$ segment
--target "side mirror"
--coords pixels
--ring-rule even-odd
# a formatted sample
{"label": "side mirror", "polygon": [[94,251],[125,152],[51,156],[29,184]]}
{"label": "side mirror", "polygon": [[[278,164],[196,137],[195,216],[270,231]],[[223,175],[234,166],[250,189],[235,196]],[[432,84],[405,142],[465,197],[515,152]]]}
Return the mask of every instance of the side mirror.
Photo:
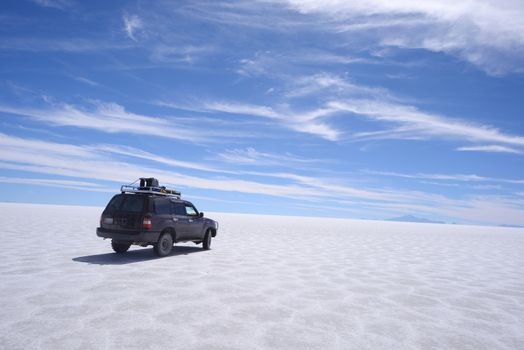
{"label": "side mirror", "polygon": [[205,217],[204,216],[204,213],[203,212],[199,212],[199,213],[198,217],[201,218]]}

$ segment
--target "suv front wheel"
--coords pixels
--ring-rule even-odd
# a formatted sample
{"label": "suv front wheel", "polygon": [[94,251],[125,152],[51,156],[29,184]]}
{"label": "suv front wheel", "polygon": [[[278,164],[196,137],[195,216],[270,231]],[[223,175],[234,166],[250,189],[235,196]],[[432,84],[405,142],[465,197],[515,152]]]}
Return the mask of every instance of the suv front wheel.
{"label": "suv front wheel", "polygon": [[173,239],[170,233],[165,233],[160,236],[158,242],[155,244],[154,248],[155,254],[161,257],[162,257],[166,256],[170,254],[173,246]]}
{"label": "suv front wheel", "polygon": [[203,248],[204,250],[208,250],[211,248],[211,244],[212,234],[211,230],[208,230],[205,235],[203,242]]}

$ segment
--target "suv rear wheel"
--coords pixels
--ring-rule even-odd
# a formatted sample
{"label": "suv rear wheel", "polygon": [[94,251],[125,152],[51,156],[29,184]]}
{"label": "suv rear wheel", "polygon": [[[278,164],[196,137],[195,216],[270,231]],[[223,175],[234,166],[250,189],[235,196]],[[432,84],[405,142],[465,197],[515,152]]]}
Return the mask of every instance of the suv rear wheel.
{"label": "suv rear wheel", "polygon": [[127,252],[130,247],[130,244],[122,243],[117,243],[113,241],[111,242],[112,248],[116,253],[123,253]]}
{"label": "suv rear wheel", "polygon": [[173,239],[170,233],[163,233],[159,238],[158,242],[155,244],[154,248],[155,254],[161,257],[162,257],[166,256],[170,254],[173,246]]}

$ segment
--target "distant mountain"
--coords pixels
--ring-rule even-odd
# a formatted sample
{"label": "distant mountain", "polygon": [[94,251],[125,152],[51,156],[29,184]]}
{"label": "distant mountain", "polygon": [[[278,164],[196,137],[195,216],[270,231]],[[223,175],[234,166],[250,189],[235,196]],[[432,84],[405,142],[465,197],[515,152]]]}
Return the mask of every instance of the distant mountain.
{"label": "distant mountain", "polygon": [[416,217],[412,215],[406,215],[402,216],[388,219],[385,220],[387,221],[406,222],[428,223],[433,223],[444,224],[444,222],[439,221],[435,221],[423,218]]}
{"label": "distant mountain", "polygon": [[518,228],[524,228],[524,226],[522,225],[504,224],[498,225],[501,227]]}

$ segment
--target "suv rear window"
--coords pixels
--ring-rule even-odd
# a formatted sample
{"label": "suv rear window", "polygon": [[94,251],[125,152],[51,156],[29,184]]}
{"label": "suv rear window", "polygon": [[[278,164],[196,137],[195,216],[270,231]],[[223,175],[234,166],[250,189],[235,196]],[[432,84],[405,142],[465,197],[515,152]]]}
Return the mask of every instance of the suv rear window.
{"label": "suv rear window", "polygon": [[141,212],[145,211],[144,210],[144,197],[139,195],[125,194],[115,195],[106,208],[113,211]]}

